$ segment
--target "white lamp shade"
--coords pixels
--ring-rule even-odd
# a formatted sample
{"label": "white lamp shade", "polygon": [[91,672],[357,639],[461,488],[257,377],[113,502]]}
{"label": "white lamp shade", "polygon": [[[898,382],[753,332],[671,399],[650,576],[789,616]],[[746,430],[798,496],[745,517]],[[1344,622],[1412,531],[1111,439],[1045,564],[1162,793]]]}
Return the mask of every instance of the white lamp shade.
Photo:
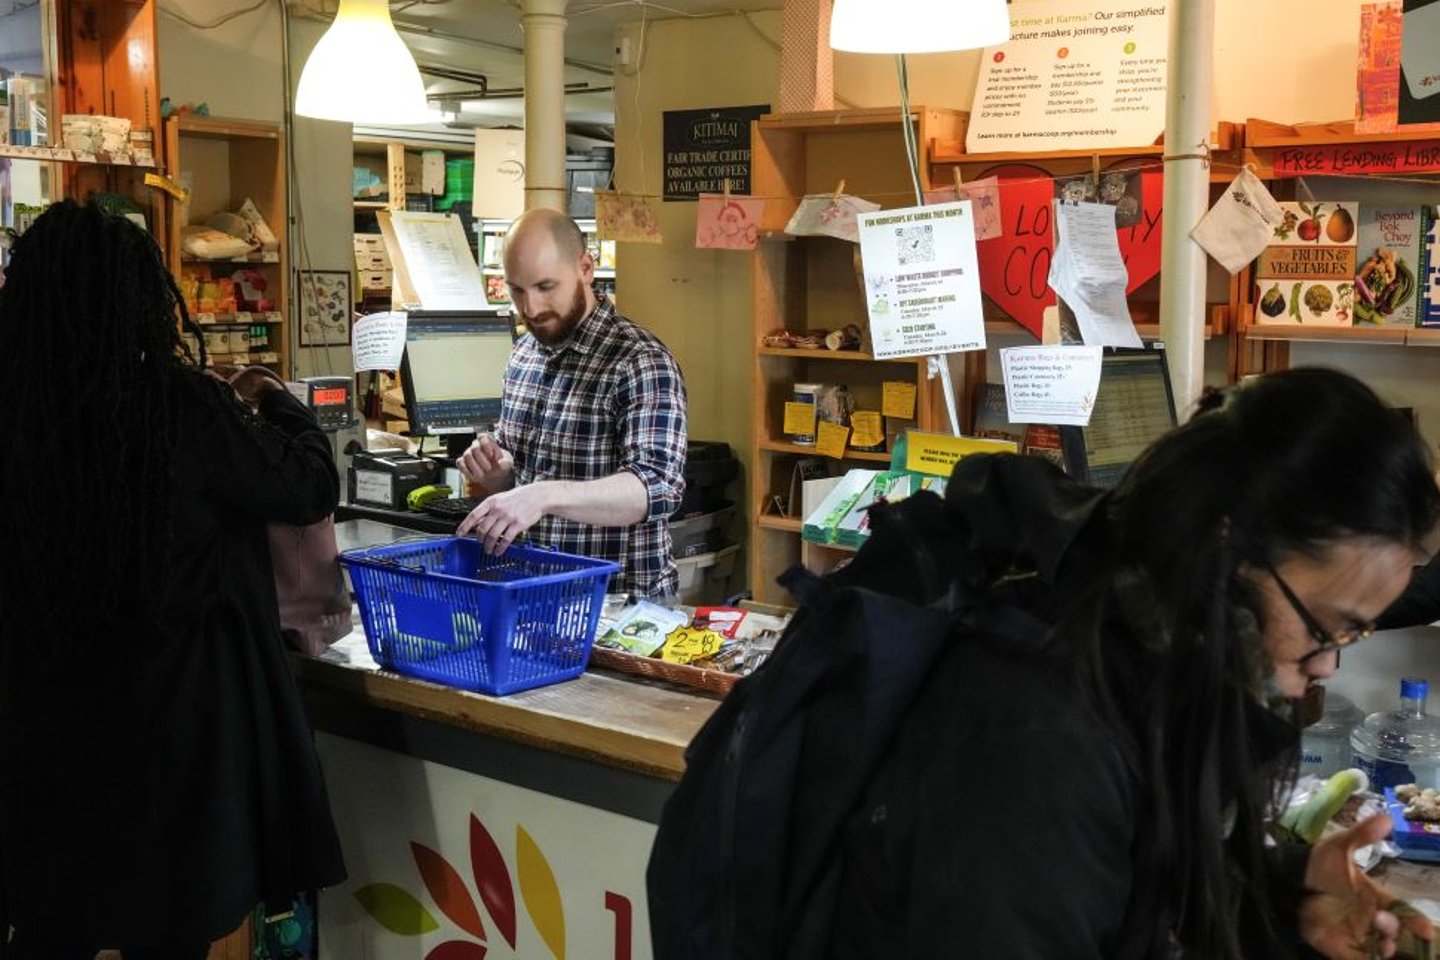
{"label": "white lamp shade", "polygon": [[326,120],[380,124],[421,124],[433,119],[427,107],[423,82],[413,57],[393,27],[386,0],[341,0],[335,19],[310,54],[301,75],[296,94],[295,111],[298,115]]}
{"label": "white lamp shade", "polygon": [[929,53],[981,48],[1006,42],[1011,37],[1007,0],[834,0],[831,24],[830,45],[835,50],[870,53]]}

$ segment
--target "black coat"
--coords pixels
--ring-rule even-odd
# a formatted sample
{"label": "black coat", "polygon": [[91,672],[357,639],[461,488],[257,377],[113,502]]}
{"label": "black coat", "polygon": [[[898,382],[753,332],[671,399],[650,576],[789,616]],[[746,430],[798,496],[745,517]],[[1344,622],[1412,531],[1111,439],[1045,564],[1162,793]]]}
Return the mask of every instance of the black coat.
{"label": "black coat", "polygon": [[[185,373],[179,389],[180,440],[173,467],[172,574],[156,637],[117,622],[103,626],[116,648],[136,650],[103,672],[83,670],[58,674],[11,669],[0,684],[0,760],[0,864],[8,921],[31,936],[115,946],[217,938],[235,928],[254,904],[343,880],[343,865],[316,752],[281,640],[265,521],[307,524],[331,514],[338,501],[338,481],[327,439],[308,410],[282,390],[265,394],[257,417],[228,399],[223,384]],[[77,605],[85,604],[83,575],[76,578]],[[7,624],[5,629],[46,629],[46,624]]]}

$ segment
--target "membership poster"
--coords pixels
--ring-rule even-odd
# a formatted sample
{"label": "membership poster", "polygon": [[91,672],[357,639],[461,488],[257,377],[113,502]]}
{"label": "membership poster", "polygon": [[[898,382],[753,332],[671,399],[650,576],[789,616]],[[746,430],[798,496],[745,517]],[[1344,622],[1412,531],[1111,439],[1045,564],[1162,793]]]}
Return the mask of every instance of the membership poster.
{"label": "membership poster", "polygon": [[1007,44],[985,49],[966,140],[967,152],[1036,151],[1151,145],[1164,131],[1167,72],[1167,13],[1170,0],[1016,0],[1010,4],[1012,35]]}
{"label": "membership poster", "polygon": [[700,193],[750,193],[751,159],[751,121],[769,112],[768,104],[680,111],[664,111],[663,116],[663,200],[698,200]]}
{"label": "membership poster", "polygon": [[972,205],[969,200],[936,205],[859,214],[858,222],[873,351],[876,360],[984,349],[985,341]]}

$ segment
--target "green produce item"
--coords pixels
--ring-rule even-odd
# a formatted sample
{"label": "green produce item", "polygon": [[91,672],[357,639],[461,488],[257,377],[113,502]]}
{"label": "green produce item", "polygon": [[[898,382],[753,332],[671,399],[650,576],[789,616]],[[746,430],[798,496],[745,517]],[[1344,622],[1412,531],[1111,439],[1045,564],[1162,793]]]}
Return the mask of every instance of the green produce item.
{"label": "green produce item", "polygon": [[1355,321],[1364,323],[1377,324],[1381,322],[1381,318],[1371,305],[1366,303],[1362,300],[1358,300],[1353,307],[1353,313]]}
{"label": "green produce item", "polygon": [[1290,807],[1280,819],[1279,830],[1295,841],[1309,845],[1314,844],[1321,836],[1325,826],[1345,804],[1352,794],[1368,789],[1369,783],[1366,774],[1361,770],[1350,768],[1332,775],[1321,788],[1302,804]]}
{"label": "green produce item", "polygon": [[1298,322],[1304,322],[1300,312],[1300,298],[1302,283],[1297,281],[1293,287],[1291,295],[1289,299],[1289,315]]}

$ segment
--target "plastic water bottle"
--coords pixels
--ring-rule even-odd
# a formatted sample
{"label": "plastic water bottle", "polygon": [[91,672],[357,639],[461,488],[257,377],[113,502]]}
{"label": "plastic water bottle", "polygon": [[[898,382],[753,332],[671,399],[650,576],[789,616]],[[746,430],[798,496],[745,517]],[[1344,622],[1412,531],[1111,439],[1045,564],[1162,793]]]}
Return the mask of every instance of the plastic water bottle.
{"label": "plastic water bottle", "polygon": [[1407,678],[1401,681],[1399,710],[1373,713],[1352,732],[1353,763],[1369,775],[1372,791],[1402,784],[1416,783],[1422,788],[1440,788],[1440,720],[1425,713],[1428,685],[1425,679]]}
{"label": "plastic water bottle", "polygon": [[1338,693],[1327,689],[1325,693],[1323,715],[1316,723],[1303,730],[1299,775],[1311,774],[1324,779],[1350,766],[1352,757],[1351,736],[1353,730],[1365,716],[1349,699]]}

